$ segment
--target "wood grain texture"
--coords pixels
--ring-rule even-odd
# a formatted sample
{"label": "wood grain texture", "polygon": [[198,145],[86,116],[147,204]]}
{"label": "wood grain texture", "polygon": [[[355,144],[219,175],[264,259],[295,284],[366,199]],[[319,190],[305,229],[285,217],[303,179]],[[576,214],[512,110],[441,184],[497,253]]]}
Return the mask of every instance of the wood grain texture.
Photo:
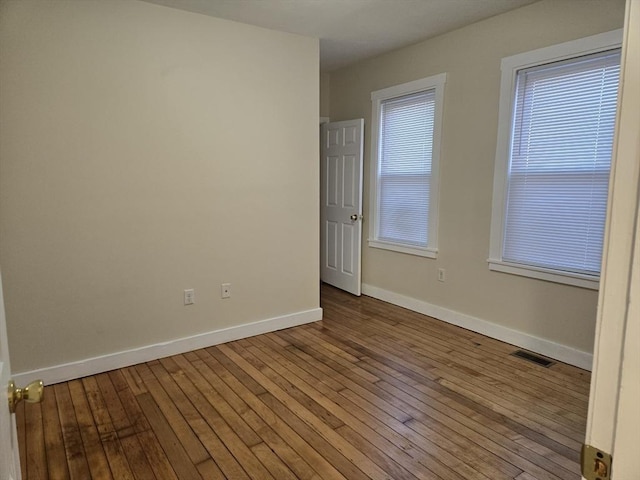
{"label": "wood grain texture", "polygon": [[258,336],[47,387],[44,404],[20,406],[17,415],[23,477],[27,479],[235,479],[243,480],[293,479],[494,480],[498,479],[579,480],[579,448],[584,436],[590,373],[559,363],[547,369],[510,355],[515,347],[366,296],[358,298],[328,286],[322,286],[323,321]]}

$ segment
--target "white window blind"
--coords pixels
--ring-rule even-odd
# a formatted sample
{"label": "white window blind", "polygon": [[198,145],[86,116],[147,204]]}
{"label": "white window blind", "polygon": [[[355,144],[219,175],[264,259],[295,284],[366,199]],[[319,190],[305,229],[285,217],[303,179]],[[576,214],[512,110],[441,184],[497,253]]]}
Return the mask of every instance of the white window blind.
{"label": "white window blind", "polygon": [[620,51],[614,50],[517,71],[517,77],[504,228],[503,261],[589,275],[599,275],[605,222],[609,174],[613,141],[619,75]]}
{"label": "white window blind", "polygon": [[429,238],[429,212],[434,136],[435,107],[436,95],[435,88],[413,94],[385,100],[381,102],[379,144],[378,193],[378,204],[377,239],[398,244],[422,247],[427,247]]}

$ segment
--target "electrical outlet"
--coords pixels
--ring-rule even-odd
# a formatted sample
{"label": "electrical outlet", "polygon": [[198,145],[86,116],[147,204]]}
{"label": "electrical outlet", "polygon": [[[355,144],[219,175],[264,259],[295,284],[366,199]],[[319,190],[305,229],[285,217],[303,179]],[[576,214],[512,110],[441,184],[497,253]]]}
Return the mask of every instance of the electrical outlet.
{"label": "electrical outlet", "polygon": [[185,289],[184,292],[184,305],[191,305],[195,303],[195,293],[194,289]]}
{"label": "electrical outlet", "polygon": [[438,271],[438,281],[443,282],[445,281],[445,269],[441,268],[439,268]]}
{"label": "electrical outlet", "polygon": [[231,284],[229,283],[224,283],[222,284],[221,285],[221,298],[225,299],[231,297]]}

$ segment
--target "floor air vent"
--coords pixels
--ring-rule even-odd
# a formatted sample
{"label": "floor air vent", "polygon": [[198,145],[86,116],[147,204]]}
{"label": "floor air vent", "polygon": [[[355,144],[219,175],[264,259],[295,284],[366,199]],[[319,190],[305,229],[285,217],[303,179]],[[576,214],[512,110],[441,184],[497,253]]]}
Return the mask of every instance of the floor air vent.
{"label": "floor air vent", "polygon": [[512,355],[529,361],[546,368],[554,364],[555,362],[539,356],[530,352],[522,350],[518,350],[510,354]]}

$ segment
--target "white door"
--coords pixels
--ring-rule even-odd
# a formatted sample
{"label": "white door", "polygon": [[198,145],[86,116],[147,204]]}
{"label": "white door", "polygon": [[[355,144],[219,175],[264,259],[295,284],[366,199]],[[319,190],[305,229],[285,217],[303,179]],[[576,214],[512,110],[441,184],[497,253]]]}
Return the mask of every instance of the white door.
{"label": "white door", "polygon": [[364,119],[346,121],[322,124],[321,140],[321,280],[358,296],[361,294],[361,249],[362,227],[362,169]]}
{"label": "white door", "polygon": [[20,472],[15,419],[15,415],[10,414],[9,410],[7,394],[7,387],[11,376],[10,369],[4,306],[1,277],[0,278],[0,391],[5,393],[0,395],[0,479],[16,480],[20,479]]}
{"label": "white door", "polygon": [[627,0],[621,75],[621,89],[614,154],[611,175],[608,216],[600,288],[591,391],[585,443],[611,454],[613,458],[611,476],[612,480],[636,480],[640,478],[640,466],[638,458],[640,439],[640,237],[640,90],[640,0]]}

